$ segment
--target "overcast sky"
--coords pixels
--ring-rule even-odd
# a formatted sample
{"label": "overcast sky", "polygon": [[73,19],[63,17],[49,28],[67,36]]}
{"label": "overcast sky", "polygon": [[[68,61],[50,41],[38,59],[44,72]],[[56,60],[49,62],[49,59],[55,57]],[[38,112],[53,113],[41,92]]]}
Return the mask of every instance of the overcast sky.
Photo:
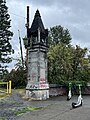
{"label": "overcast sky", "polygon": [[49,28],[54,26],[56,25],[60,25],[63,27],[67,28],[70,32],[72,39],[72,44],[75,45],[79,45],[82,47],[88,47],[86,48],[90,49],[90,41],[89,43],[90,35],[90,0],[6,0],[9,12],[12,22],[11,21],[12,28],[11,28],[14,34],[12,41],[13,49],[14,47],[15,51],[14,57],[18,57],[17,56],[19,49],[18,31],[19,28],[21,37],[22,39],[26,34],[25,24],[26,22],[26,8],[28,4],[30,7],[30,25],[34,17],[34,15],[37,9],[39,9],[41,15],[45,28]]}

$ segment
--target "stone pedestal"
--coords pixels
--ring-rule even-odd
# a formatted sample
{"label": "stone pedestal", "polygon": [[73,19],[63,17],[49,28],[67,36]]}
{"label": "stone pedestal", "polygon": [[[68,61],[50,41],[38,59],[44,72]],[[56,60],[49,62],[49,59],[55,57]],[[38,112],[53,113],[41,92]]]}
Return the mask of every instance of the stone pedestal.
{"label": "stone pedestal", "polygon": [[31,98],[35,100],[47,100],[45,99],[49,98],[49,85],[48,84],[38,83],[28,83],[27,87],[26,88],[26,96],[27,98]]}
{"label": "stone pedestal", "polygon": [[46,53],[47,52],[43,51],[43,49],[32,49],[28,50],[28,83],[26,87],[26,96],[33,99],[37,100],[41,100],[49,98],[49,84],[47,82],[47,60]]}

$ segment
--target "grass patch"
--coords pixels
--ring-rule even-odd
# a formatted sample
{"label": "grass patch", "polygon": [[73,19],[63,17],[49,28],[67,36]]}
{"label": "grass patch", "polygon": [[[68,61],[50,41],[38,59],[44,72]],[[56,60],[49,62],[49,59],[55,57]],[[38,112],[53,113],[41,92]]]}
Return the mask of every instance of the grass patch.
{"label": "grass patch", "polygon": [[42,107],[35,108],[31,108],[27,107],[28,108],[23,108],[23,109],[19,111],[19,110],[13,113],[16,115],[19,115],[25,113],[29,111],[33,111],[42,109]]}
{"label": "grass patch", "polygon": [[6,94],[0,94],[0,98],[5,97],[6,97]]}
{"label": "grass patch", "polygon": [[0,117],[0,120],[5,120],[5,117]]}
{"label": "grass patch", "polygon": [[17,92],[21,94],[25,93],[25,89],[15,89]]}
{"label": "grass patch", "polygon": [[5,93],[1,94],[0,95],[0,99],[3,99],[7,97],[7,94]]}
{"label": "grass patch", "polygon": [[16,91],[17,94],[18,92],[21,96],[25,95],[25,89],[13,89],[12,92],[15,91]]}

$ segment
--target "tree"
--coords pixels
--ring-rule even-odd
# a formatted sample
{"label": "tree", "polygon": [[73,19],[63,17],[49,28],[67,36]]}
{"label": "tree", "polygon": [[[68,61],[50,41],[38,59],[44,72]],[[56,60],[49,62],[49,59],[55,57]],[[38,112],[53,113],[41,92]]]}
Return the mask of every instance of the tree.
{"label": "tree", "polygon": [[75,50],[74,48],[73,51],[73,62],[72,66],[73,70],[73,79],[75,79],[77,75],[79,69],[81,71],[84,67],[83,68],[85,61],[84,63],[85,60],[85,58],[88,63],[88,59],[86,58],[85,57],[87,53],[88,49],[86,48],[84,48],[84,49],[77,45],[76,46]]}
{"label": "tree", "polygon": [[61,83],[62,80],[62,82],[69,81],[77,82],[80,81],[89,82],[90,80],[90,56],[86,57],[87,55],[88,49],[86,48],[81,48],[81,47],[77,45],[74,47],[70,44],[71,40],[71,37],[69,32],[68,29],[64,29],[61,25],[50,28],[48,39],[49,41],[48,60],[48,77],[49,83]]}
{"label": "tree", "polygon": [[49,83],[59,83],[63,82],[64,83],[66,81],[70,81],[72,77],[73,70],[72,69],[72,62],[73,64],[72,55],[73,57],[72,49],[73,49],[72,47],[68,47],[64,44],[61,44],[60,42],[60,44],[53,46],[49,48],[48,57],[48,73],[49,71],[48,75]]}
{"label": "tree", "polygon": [[50,27],[49,35],[48,40],[49,38],[49,45],[57,45],[59,43],[63,43],[67,45],[69,45],[71,41],[71,37],[68,29],[63,28],[63,27],[59,25],[51,28]]}
{"label": "tree", "polygon": [[89,65],[90,67],[89,63],[89,59],[90,58],[86,57],[88,50],[87,48],[81,48],[80,46],[76,45],[76,47],[73,51],[73,65],[72,63],[73,72],[72,79],[75,80],[89,82],[90,80],[90,68]]}
{"label": "tree", "polygon": [[12,47],[10,41],[13,35],[13,34],[10,30],[10,26],[11,28],[10,23],[11,23],[10,16],[8,13],[8,7],[6,5],[6,1],[4,0],[0,0],[0,80],[7,72],[7,63],[10,63],[12,61],[10,56],[13,50],[12,51]]}
{"label": "tree", "polygon": [[73,83],[80,81],[81,82],[90,82],[90,66],[88,57],[86,57],[87,53],[87,48],[82,48],[79,46],[74,47],[72,46],[66,46],[65,44],[61,44],[60,42],[60,44],[53,46],[50,47],[48,53],[48,77],[49,83],[58,83],[56,84],[61,83],[59,84],[71,81],[73,81]]}
{"label": "tree", "polygon": [[49,82],[53,83],[57,83],[62,80],[67,79],[69,79],[69,75],[71,71],[70,69],[67,70],[68,67],[71,67],[69,66],[67,66],[71,64],[67,64],[69,63],[65,61],[65,59],[68,61],[70,56],[70,54],[68,58],[67,55],[68,57],[68,51],[70,51],[69,47],[72,45],[70,45],[71,39],[71,37],[68,29],[66,29],[63,27],[59,25],[57,26],[55,26],[51,28],[50,29],[48,37],[49,48],[48,57],[48,72]]}
{"label": "tree", "polygon": [[[27,80],[27,71],[25,65],[23,68],[21,57],[17,57],[19,58],[14,59],[16,58],[12,59],[16,61],[15,68],[16,69],[13,69],[9,72],[11,73],[8,73],[5,77],[4,81],[6,81],[11,80],[12,82],[12,88],[23,88],[24,87],[25,88]],[[25,63],[25,62],[24,61],[24,63]]]}

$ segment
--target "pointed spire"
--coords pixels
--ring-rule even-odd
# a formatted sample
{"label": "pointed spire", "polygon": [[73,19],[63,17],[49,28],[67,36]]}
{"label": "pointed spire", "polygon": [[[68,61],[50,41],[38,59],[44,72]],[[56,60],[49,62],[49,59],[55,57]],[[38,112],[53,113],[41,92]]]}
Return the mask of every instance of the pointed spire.
{"label": "pointed spire", "polygon": [[39,30],[37,29],[40,28],[40,32],[45,33],[45,29],[40,15],[38,8],[35,14],[34,19],[31,26],[30,30],[31,32],[35,32]]}
{"label": "pointed spire", "polygon": [[41,17],[38,9],[37,10],[35,14],[35,17]]}

